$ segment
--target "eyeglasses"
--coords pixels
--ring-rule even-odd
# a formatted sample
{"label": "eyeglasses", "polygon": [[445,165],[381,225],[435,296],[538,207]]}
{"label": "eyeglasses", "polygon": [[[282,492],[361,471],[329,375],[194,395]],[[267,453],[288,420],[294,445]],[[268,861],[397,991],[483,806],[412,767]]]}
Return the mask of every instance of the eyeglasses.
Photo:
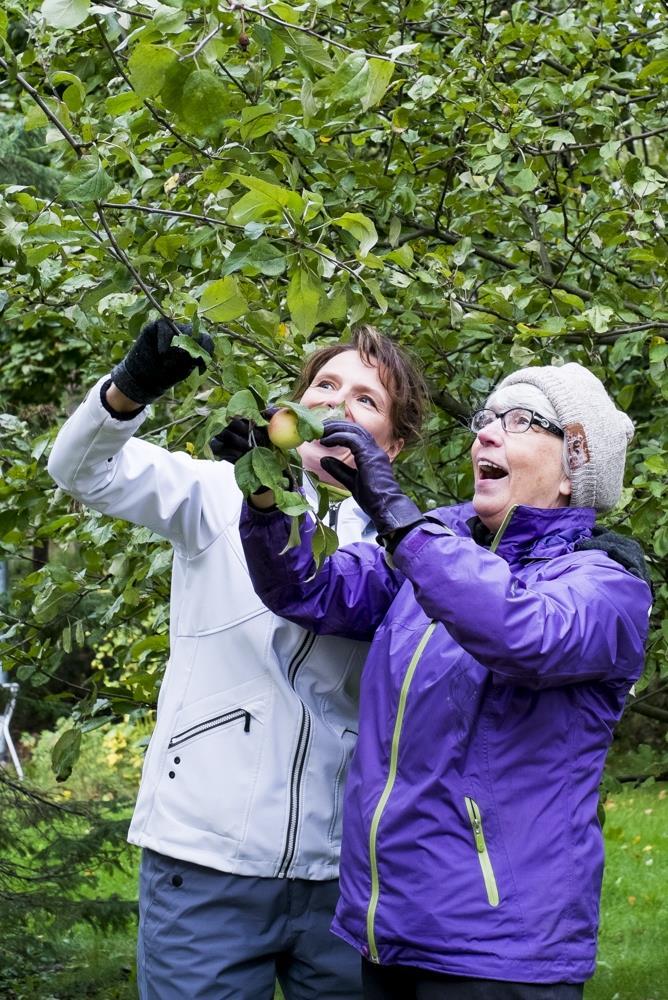
{"label": "eyeglasses", "polygon": [[501,421],[502,428],[508,433],[523,433],[533,426],[537,426],[563,439],[564,434],[562,429],[540,414],[530,409],[521,407],[514,407],[502,413],[496,413],[493,409],[484,408],[477,411],[471,416],[469,424],[470,430],[475,434],[479,433],[482,429],[498,419]]}

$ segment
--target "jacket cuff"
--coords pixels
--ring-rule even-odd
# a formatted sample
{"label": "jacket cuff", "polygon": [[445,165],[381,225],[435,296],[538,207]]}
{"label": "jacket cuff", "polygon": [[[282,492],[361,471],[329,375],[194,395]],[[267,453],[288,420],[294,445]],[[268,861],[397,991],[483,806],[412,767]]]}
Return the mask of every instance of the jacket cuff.
{"label": "jacket cuff", "polygon": [[115,419],[122,421],[128,421],[133,419],[145,409],[145,404],[133,411],[124,413],[116,411],[108,402],[106,396],[108,390],[111,385],[113,380],[110,378],[100,386],[100,402],[104,409]]}

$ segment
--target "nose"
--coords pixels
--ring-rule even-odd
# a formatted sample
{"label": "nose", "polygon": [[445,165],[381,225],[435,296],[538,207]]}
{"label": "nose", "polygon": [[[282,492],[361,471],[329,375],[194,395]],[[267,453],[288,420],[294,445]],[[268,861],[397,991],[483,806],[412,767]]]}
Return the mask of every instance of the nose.
{"label": "nose", "polygon": [[352,420],[350,402],[345,386],[341,386],[337,391],[328,394],[327,398],[323,405],[333,409],[342,407],[345,414],[345,419]]}
{"label": "nose", "polygon": [[477,439],[483,444],[498,444],[502,441],[503,429],[501,419],[498,417],[486,425],[477,433]]}

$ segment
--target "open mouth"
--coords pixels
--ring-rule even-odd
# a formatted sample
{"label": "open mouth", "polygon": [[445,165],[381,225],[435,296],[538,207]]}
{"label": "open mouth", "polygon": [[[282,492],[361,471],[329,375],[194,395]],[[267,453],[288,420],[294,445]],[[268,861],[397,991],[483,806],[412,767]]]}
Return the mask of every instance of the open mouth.
{"label": "open mouth", "polygon": [[508,473],[506,469],[489,460],[481,459],[478,463],[479,480],[498,480],[507,477]]}

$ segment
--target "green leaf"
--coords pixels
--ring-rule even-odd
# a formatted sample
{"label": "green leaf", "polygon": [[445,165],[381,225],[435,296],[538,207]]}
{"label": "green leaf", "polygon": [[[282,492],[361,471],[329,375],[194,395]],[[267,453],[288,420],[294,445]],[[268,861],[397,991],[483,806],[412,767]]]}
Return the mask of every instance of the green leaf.
{"label": "green leaf", "polygon": [[323,44],[316,39],[302,32],[285,27],[282,31],[282,36],[289,47],[307,71],[312,70],[322,72],[330,72],[335,68]]}
{"label": "green leaf", "polygon": [[347,55],[334,74],[323,79],[313,90],[316,95],[321,94],[337,104],[351,103],[362,99],[369,87],[369,69],[366,57],[362,53],[352,52]]}
{"label": "green leaf", "polygon": [[576,310],[580,311],[584,310],[585,304],[583,299],[579,296],[573,293],[568,292],[564,290],[556,288],[552,290],[552,294],[555,298]]}
{"label": "green leaf", "polygon": [[236,277],[228,276],[205,285],[198,307],[199,314],[214,322],[227,322],[243,315],[248,310],[248,303],[239,289]]}
{"label": "green leaf", "polygon": [[178,10],[163,4],[158,4],[153,13],[153,24],[162,34],[175,34],[181,32],[185,25],[187,17],[186,10]]}
{"label": "green leaf", "polygon": [[529,168],[525,168],[515,175],[513,179],[515,185],[520,191],[527,192],[535,190],[539,183],[539,180],[535,173]]}
{"label": "green leaf", "polygon": [[361,213],[343,213],[345,214],[332,220],[333,224],[345,230],[353,235],[359,242],[359,251],[361,259],[365,257],[378,240],[378,235],[373,221]]}
{"label": "green leaf", "polygon": [[170,345],[180,347],[188,353],[191,357],[202,360],[206,366],[211,362],[211,354],[203,348],[193,337],[187,334],[181,334],[174,337]]}
{"label": "green leaf", "polygon": [[72,728],[64,731],[53,747],[51,753],[52,768],[59,782],[67,780],[71,773],[74,765],[80,757],[82,732],[77,728]]}
{"label": "green leaf", "polygon": [[129,59],[128,66],[133,88],[142,97],[149,98],[158,96],[165,85],[168,70],[177,63],[178,56],[174,51],[165,46],[160,46],[148,43],[141,43],[133,49]]}
{"label": "green leaf", "polygon": [[220,134],[224,126],[224,120],[230,111],[230,99],[227,87],[219,77],[209,70],[193,70],[186,79],[181,96],[176,108],[180,120],[193,134],[208,138],[212,138]]}
{"label": "green leaf", "polygon": [[440,84],[439,79],[430,75],[426,74],[419,77],[408,90],[408,95],[412,101],[419,103],[427,100],[438,91]]}
{"label": "green leaf", "polygon": [[105,107],[109,114],[113,116],[119,116],[124,114],[141,106],[142,103],[139,95],[133,91],[126,91],[112,96],[105,100]]}
{"label": "green leaf", "polygon": [[83,22],[88,16],[91,0],[44,0],[41,10],[42,15],[51,27],[60,28],[74,28]]}
{"label": "green leaf", "polygon": [[608,330],[610,326],[610,321],[614,313],[614,309],[596,304],[592,307],[582,312],[582,318],[586,319],[595,332],[602,333]]}
{"label": "green leaf", "polygon": [[262,447],[257,447],[250,451],[253,471],[262,484],[267,487],[280,490],[285,488],[284,465],[277,452],[271,449]]}
{"label": "green leaf", "polygon": [[280,551],[279,555],[283,555],[292,548],[299,546],[301,541],[300,528],[301,516],[291,517],[290,531],[287,542],[283,549]]}
{"label": "green leaf", "polygon": [[282,218],[283,209],[287,209],[296,217],[300,216],[304,208],[304,202],[298,193],[260,178],[236,173],[231,176],[250,191],[261,197],[267,204],[272,206],[273,211]]}
{"label": "green leaf", "polygon": [[393,75],[395,67],[393,62],[371,58],[368,63],[368,76],[365,92],[362,97],[362,107],[365,111],[381,102]]}
{"label": "green leaf", "polygon": [[275,130],[280,118],[271,105],[265,103],[242,109],[241,125],[238,131],[245,142],[265,135]]}
{"label": "green leaf", "polygon": [[655,454],[645,458],[644,463],[652,473],[663,477],[668,471],[668,466],[663,455]]}
{"label": "green leaf", "polygon": [[61,637],[61,644],[64,651],[69,654],[72,650],[72,633],[71,626],[68,622],[68,625],[62,630]]}
{"label": "green leaf", "polygon": [[265,424],[266,422],[260,411],[258,403],[253,393],[247,389],[243,389],[232,395],[226,407],[227,420],[236,417],[243,417],[248,419],[255,424]]}
{"label": "green leaf", "polygon": [[262,238],[258,240],[244,240],[239,242],[227,257],[221,269],[223,275],[231,274],[248,266],[268,276],[276,276],[284,272],[287,264],[285,254],[272,244],[269,240]]}
{"label": "green leaf", "polygon": [[335,531],[323,523],[319,519],[316,523],[316,529],[312,539],[312,551],[314,560],[316,564],[316,570],[319,570],[327,557],[337,550],[338,546],[338,538]]}
{"label": "green leaf", "polygon": [[64,200],[79,203],[88,203],[105,199],[115,184],[95,155],[83,157],[75,163],[63,181],[60,188],[60,195]]}
{"label": "green leaf", "polygon": [[143,637],[130,646],[129,654],[132,659],[136,660],[144,653],[148,652],[163,651],[169,648],[169,637],[166,635],[154,635]]}
{"label": "green leaf", "polygon": [[320,279],[306,266],[298,265],[293,272],[287,292],[287,304],[292,318],[299,331],[306,336],[311,333],[318,319],[318,310],[323,289]]}
{"label": "green leaf", "polygon": [[637,74],[638,82],[653,77],[668,78],[668,56],[662,56],[647,63]]}
{"label": "green leaf", "polygon": [[252,456],[252,450],[239,459],[234,466],[235,479],[239,488],[246,497],[256,493],[262,484],[253,469]]}

